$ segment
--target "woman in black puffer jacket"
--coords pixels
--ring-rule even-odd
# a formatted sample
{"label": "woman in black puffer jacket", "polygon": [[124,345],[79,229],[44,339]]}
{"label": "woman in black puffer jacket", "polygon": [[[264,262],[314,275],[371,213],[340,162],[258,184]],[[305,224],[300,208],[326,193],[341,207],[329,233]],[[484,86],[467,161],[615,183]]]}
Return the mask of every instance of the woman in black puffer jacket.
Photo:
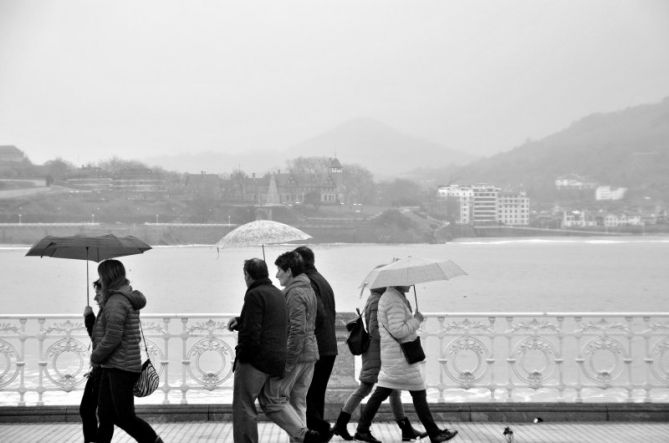
{"label": "woman in black puffer jacket", "polygon": [[93,339],[94,347],[91,357],[92,364],[102,367],[99,397],[99,409],[100,425],[97,443],[110,443],[113,433],[105,431],[115,424],[124,430],[137,441],[143,443],[163,443],[149,424],[135,415],[133,387],[141,372],[140,329],[139,310],[146,305],[146,299],[141,292],[133,290],[126,278],[125,269],[122,263],[116,260],[105,260],[98,267],[98,272],[102,286],[103,300],[103,308],[93,328]]}

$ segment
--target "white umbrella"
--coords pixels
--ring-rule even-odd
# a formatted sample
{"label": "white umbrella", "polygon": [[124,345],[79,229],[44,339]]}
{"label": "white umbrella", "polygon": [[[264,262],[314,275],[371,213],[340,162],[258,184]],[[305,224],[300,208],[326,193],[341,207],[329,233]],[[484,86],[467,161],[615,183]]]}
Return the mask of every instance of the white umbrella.
{"label": "white umbrella", "polygon": [[373,269],[364,279],[361,286],[372,289],[393,286],[414,286],[414,293],[416,300],[416,309],[417,307],[417,300],[415,288],[416,284],[434,281],[438,281],[449,280],[455,277],[463,275],[467,275],[463,269],[451,260],[437,260],[420,258],[411,256],[406,258],[397,260],[387,265]]}
{"label": "white umbrella", "polygon": [[285,243],[291,241],[304,240],[312,238],[310,235],[292,226],[279,222],[268,220],[257,220],[240,226],[231,231],[218,241],[217,248],[236,247],[262,246],[263,258],[265,260],[264,245],[271,244]]}

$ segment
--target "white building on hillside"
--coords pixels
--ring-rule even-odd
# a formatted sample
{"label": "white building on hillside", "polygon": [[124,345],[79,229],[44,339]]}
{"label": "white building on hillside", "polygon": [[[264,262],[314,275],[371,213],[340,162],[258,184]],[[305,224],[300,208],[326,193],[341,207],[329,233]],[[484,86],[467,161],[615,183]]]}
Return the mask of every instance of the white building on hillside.
{"label": "white building on hillside", "polygon": [[438,188],[438,197],[445,200],[452,200],[457,202],[458,206],[458,215],[455,219],[455,223],[462,224],[469,224],[471,221],[473,198],[474,192],[469,186],[450,185],[448,186],[442,186]]}
{"label": "white building on hillside", "polygon": [[597,201],[610,200],[620,200],[624,198],[627,188],[623,187],[598,186],[595,192],[595,197]]}
{"label": "white building on hillside", "polygon": [[597,221],[593,215],[586,211],[579,211],[575,210],[573,211],[564,211],[563,213],[562,228],[579,227],[597,227]]}
{"label": "white building on hillside", "polygon": [[498,193],[498,201],[497,206],[498,210],[498,214],[497,218],[499,222],[505,225],[516,226],[525,226],[529,225],[529,218],[530,208],[529,199],[524,191],[517,193],[504,191]]}
{"label": "white building on hillside", "polygon": [[498,222],[498,195],[501,189],[493,185],[483,184],[478,184],[473,186],[472,187],[473,195],[472,222],[475,224],[493,224]]}

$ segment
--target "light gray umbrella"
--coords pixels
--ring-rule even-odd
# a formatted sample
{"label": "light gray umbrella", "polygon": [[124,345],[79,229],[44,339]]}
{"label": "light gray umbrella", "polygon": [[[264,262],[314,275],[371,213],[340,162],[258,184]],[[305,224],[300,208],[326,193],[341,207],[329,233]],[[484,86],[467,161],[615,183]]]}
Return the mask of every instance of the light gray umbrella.
{"label": "light gray umbrella", "polygon": [[240,226],[231,231],[222,238],[216,243],[217,248],[236,247],[261,246],[263,254],[263,261],[265,258],[264,245],[269,244],[277,244],[300,240],[304,240],[312,238],[310,235],[292,226],[279,222],[268,220],[257,220]]}
{"label": "light gray umbrella", "polygon": [[451,260],[439,260],[410,257],[396,260],[389,264],[374,269],[366,276],[360,287],[367,287],[371,289],[393,286],[413,286],[416,303],[416,309],[418,304],[415,287],[416,284],[434,281],[438,281],[449,280],[458,276],[467,275],[465,271]]}

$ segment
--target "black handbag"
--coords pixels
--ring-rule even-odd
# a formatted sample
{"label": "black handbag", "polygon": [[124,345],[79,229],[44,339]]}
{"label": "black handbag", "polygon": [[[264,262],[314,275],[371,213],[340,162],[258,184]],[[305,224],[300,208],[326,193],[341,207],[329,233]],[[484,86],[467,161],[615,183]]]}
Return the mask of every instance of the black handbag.
{"label": "black handbag", "polygon": [[361,355],[369,348],[370,338],[368,333],[365,329],[364,323],[359,309],[356,310],[359,316],[346,324],[346,328],[350,332],[346,341],[350,351],[354,355]]}
{"label": "black handbag", "polygon": [[392,338],[399,343],[402,352],[406,360],[410,364],[417,363],[423,361],[426,357],[423,349],[421,343],[420,337],[418,337],[412,341],[403,343],[398,340],[390,332],[384,325],[383,326]]}

